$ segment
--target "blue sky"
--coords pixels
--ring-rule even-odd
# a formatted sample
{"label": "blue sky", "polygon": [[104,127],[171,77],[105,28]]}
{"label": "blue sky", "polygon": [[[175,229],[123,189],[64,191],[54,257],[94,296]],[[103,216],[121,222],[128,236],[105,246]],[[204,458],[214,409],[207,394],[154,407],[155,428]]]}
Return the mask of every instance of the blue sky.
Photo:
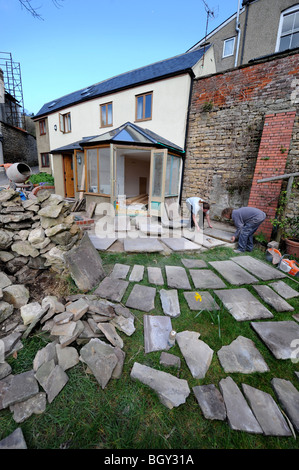
{"label": "blue sky", "polygon": [[[156,62],[185,52],[205,35],[207,17],[203,0],[56,0],[61,7],[57,8],[51,0],[32,0],[32,4],[44,20],[36,19],[23,8],[18,0],[0,0],[0,51],[11,53],[14,61],[20,63],[21,67],[23,93],[25,109],[30,113],[37,113],[44,103],[124,72]],[[237,11],[238,0],[204,0],[214,14],[209,20],[208,31],[212,30]]]}

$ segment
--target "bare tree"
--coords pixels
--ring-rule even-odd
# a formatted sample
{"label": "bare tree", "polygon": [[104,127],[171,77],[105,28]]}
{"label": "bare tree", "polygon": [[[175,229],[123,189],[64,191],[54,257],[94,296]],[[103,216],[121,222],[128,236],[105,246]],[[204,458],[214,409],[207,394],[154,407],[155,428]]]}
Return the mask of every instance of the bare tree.
{"label": "bare tree", "polygon": [[[21,5],[21,7],[24,7],[33,17],[38,19],[43,20],[43,17],[38,13],[38,9],[41,7],[33,7],[32,2],[32,0],[18,0]],[[52,3],[58,8],[62,7],[61,2],[65,0],[52,0]]]}

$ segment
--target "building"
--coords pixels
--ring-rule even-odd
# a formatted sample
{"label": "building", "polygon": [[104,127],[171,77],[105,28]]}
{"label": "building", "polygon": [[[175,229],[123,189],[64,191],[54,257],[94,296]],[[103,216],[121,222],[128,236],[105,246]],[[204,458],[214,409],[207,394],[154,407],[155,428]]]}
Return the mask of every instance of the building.
{"label": "building", "polygon": [[213,45],[214,51],[216,71],[219,72],[248,63],[253,60],[290,49],[299,48],[299,1],[285,0],[240,0],[236,2],[237,12],[189,49],[189,52],[201,48],[206,44]]}
{"label": "building", "polygon": [[83,191],[87,201],[94,200],[114,203],[119,196],[133,197],[148,195],[150,210],[158,214],[161,203],[168,198],[179,200],[181,188],[181,179],[185,149],[188,109],[193,78],[215,72],[213,53],[213,48],[205,47],[119,75],[57,99],[45,104],[35,116],[40,169],[53,173],[55,181],[55,189],[57,193],[67,197],[77,197]]}

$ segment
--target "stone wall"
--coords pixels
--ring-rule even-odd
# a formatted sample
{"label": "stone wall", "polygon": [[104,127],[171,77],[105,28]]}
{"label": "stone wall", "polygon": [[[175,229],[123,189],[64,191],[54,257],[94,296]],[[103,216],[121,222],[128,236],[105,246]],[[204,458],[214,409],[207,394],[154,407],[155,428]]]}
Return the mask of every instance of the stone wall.
{"label": "stone wall", "polygon": [[36,140],[34,136],[21,129],[16,128],[2,122],[1,129],[3,137],[3,145],[4,163],[10,163],[25,162],[30,166],[34,166],[38,165],[38,160]]}
{"label": "stone wall", "polygon": [[[266,114],[297,110],[299,102],[299,81],[296,77],[299,71],[299,54],[295,52],[276,55],[235,69],[194,80],[189,117],[182,199],[182,203],[189,197],[197,195],[206,199],[211,203],[211,217],[218,219],[223,208],[229,206],[236,208],[248,204]],[[285,173],[299,172],[299,120],[296,116],[285,169]],[[290,211],[298,211],[298,204],[292,204]]]}

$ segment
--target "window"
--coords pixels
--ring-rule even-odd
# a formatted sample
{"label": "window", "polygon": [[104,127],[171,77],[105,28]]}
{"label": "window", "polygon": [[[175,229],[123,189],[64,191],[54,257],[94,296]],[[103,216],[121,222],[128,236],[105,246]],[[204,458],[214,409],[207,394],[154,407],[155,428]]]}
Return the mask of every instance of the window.
{"label": "window", "polygon": [[276,49],[278,52],[299,47],[299,4],[282,13],[281,17],[278,34],[278,39]]}
{"label": "window", "polygon": [[41,153],[41,166],[44,167],[50,167],[50,157],[49,153]]}
{"label": "window", "polygon": [[69,113],[63,114],[59,114],[60,124],[60,131],[64,133],[70,133],[71,131],[71,116],[70,111]]}
{"label": "window", "polygon": [[165,196],[178,196],[179,194],[180,183],[181,167],[181,158],[169,154],[167,157],[166,171],[165,192]]}
{"label": "window", "polygon": [[153,119],[152,118],[152,100],[153,94],[154,93],[151,92],[136,96],[136,121],[140,121]]}
{"label": "window", "polygon": [[40,135],[45,135],[46,133],[46,120],[40,120],[39,123],[39,127]]}
{"label": "window", "polygon": [[234,53],[234,51],[235,37],[231,37],[233,38],[226,39],[224,42],[223,49],[223,58],[230,56],[232,56]]}
{"label": "window", "polygon": [[87,192],[108,195],[110,194],[110,147],[100,148],[87,149]]}
{"label": "window", "polygon": [[112,103],[105,103],[107,104],[100,105],[101,121],[101,127],[105,127],[112,126]]}

